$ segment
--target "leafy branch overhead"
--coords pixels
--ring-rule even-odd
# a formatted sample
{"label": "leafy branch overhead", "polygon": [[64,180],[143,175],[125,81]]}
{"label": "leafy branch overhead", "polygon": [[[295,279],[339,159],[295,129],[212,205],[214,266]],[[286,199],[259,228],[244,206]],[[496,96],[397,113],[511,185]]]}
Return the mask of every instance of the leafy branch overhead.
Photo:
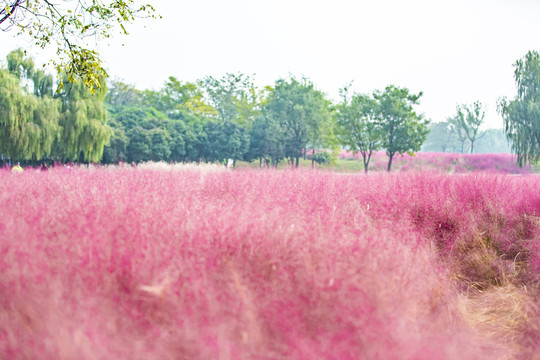
{"label": "leafy branch overhead", "polygon": [[[57,59],[50,61],[60,75],[72,82],[79,76],[85,85],[93,91],[100,86],[100,78],[107,76],[98,53],[90,47],[89,40],[97,41],[108,38],[116,28],[123,34],[128,34],[126,26],[137,18],[159,18],[153,6],[149,4],[140,4],[134,0],[112,0],[107,1],[95,0],[54,1],[46,0],[0,0],[0,31],[18,31],[18,35],[28,36],[34,44],[42,48],[52,46],[56,48]],[[58,91],[62,89],[64,81],[60,80]]]}

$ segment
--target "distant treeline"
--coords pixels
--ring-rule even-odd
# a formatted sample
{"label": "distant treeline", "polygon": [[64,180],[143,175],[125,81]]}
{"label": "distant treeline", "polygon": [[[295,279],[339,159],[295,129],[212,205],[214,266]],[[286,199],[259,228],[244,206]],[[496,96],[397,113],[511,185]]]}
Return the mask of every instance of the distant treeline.
{"label": "distant treeline", "polygon": [[[470,153],[471,147],[470,142],[466,139],[461,142],[457,133],[453,130],[448,121],[440,123],[433,123],[429,125],[430,132],[425,142],[422,147],[421,151],[428,152],[463,153]],[[511,145],[502,129],[488,129],[480,133],[480,138],[474,142],[474,153],[511,153]]]}
{"label": "distant treeline", "polygon": [[[5,159],[34,162],[45,161],[101,162],[106,163],[155,161],[192,162],[258,161],[261,165],[274,166],[285,160],[297,167],[301,157],[308,157],[314,162],[327,162],[344,147],[362,155],[367,170],[372,152],[386,150],[389,170],[394,154],[419,152],[427,137],[428,141],[424,148],[435,147],[440,138],[428,136],[429,128],[435,135],[438,127],[414,111],[423,93],[413,94],[407,89],[391,85],[372,94],[349,94],[347,87],[341,89],[342,101],[334,104],[306,78],[279,79],[273,85],[262,88],[256,87],[251,76],[243,74],[227,74],[220,79],[209,76],[195,82],[186,82],[170,77],[159,90],[141,90],[117,80],[99,79],[100,87],[89,88],[76,79],[62,78],[63,87],[55,92],[52,76],[37,68],[21,49],[8,54],[7,68],[0,69],[0,154]],[[455,151],[455,142],[433,151]]]}

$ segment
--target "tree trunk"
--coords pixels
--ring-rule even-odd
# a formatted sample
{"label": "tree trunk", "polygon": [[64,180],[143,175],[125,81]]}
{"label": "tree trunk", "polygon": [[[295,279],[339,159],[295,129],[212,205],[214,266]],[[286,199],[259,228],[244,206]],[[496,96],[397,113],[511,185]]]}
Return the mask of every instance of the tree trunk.
{"label": "tree trunk", "polygon": [[362,154],[363,157],[364,171],[366,175],[368,173],[369,159],[367,156],[367,154],[363,153]]}
{"label": "tree trunk", "polygon": [[297,156],[295,160],[295,168],[298,168],[299,166],[299,160],[300,156]]}
{"label": "tree trunk", "polygon": [[391,153],[389,156],[389,160],[388,164],[387,171],[390,172],[393,158],[394,154],[395,153]]}

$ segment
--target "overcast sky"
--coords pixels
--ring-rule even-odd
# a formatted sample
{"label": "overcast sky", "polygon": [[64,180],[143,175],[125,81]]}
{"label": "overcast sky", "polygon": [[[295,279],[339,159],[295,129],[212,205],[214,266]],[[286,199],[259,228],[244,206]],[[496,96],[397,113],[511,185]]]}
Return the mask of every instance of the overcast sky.
{"label": "overcast sky", "polygon": [[[456,0],[452,1],[422,0],[321,1],[315,0],[194,0],[153,1],[163,20],[140,21],[130,27],[128,37],[118,35],[111,40],[99,43],[99,49],[110,75],[143,89],[159,89],[169,75],[184,81],[193,81],[206,75],[221,76],[228,72],[254,73],[257,84],[266,85],[289,75],[305,75],[332,99],[338,99],[338,89],[353,79],[355,91],[366,93],[392,84],[423,93],[419,110],[434,121],[442,121],[455,112],[456,104],[480,101],[488,107],[487,120],[489,127],[502,127],[502,120],[496,112],[497,100],[502,96],[514,97],[516,91],[512,64],[531,50],[540,50],[540,0]],[[0,33],[0,55],[3,59],[9,51],[26,44],[22,38],[13,38],[13,34]],[[36,50],[31,50],[39,62],[43,56]]]}

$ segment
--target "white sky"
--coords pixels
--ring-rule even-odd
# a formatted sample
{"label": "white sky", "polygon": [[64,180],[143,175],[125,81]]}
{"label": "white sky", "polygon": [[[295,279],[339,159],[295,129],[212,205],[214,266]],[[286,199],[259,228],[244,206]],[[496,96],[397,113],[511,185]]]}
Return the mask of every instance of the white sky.
{"label": "white sky", "polygon": [[[206,75],[221,76],[227,72],[254,74],[257,85],[266,85],[290,74],[307,76],[334,100],[338,100],[338,89],[353,79],[356,92],[369,92],[393,84],[424,93],[419,110],[434,121],[442,121],[454,113],[456,104],[480,101],[489,107],[486,118],[488,127],[502,127],[502,120],[496,112],[497,100],[502,96],[513,97],[516,93],[512,64],[531,50],[540,50],[540,0],[458,0],[450,1],[428,0],[350,0],[227,0],[157,1],[147,0],[154,3],[163,20],[139,21],[128,28],[129,37],[119,35],[98,45],[110,76],[135,85],[140,89],[159,89],[169,75],[184,81],[193,81]],[[16,47],[27,45],[23,38],[13,38],[13,33],[0,33],[0,59]],[[40,62],[47,58],[37,50],[30,50]]]}

